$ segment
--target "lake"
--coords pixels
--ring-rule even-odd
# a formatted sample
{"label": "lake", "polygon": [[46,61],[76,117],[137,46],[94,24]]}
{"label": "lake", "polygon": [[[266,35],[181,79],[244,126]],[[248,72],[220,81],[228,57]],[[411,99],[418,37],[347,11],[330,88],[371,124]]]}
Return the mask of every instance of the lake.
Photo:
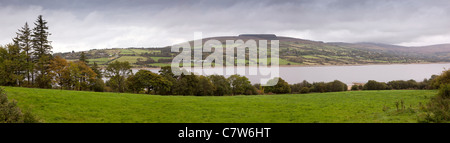
{"label": "lake", "polygon": [[[369,65],[347,66],[327,66],[293,67],[279,67],[280,77],[286,81],[291,84],[302,82],[303,80],[307,80],[309,82],[320,82],[322,81],[327,82],[335,80],[339,80],[347,84],[351,84],[355,82],[360,83],[364,83],[370,80],[374,80],[379,81],[386,82],[394,80],[406,80],[413,79],[417,81],[421,81],[426,78],[430,78],[434,74],[439,74],[446,69],[450,69],[450,63],[436,63],[434,64],[401,64],[379,65]],[[259,81],[262,76],[256,76],[248,75],[248,68],[250,67],[235,67],[239,69],[247,68],[247,73],[246,75],[252,83],[259,83]],[[149,70],[156,73],[160,70],[154,68]],[[133,69],[133,73],[135,73],[140,69]],[[208,68],[203,69],[208,71]]]}

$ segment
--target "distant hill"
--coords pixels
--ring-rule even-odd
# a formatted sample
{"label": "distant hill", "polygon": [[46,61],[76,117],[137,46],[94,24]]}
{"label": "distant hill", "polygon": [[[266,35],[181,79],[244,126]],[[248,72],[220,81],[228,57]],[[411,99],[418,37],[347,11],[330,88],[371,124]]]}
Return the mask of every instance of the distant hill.
{"label": "distant hill", "polygon": [[404,56],[420,57],[421,58],[429,60],[427,61],[438,62],[450,62],[450,44],[443,44],[426,46],[422,46],[410,47],[393,45],[378,43],[328,43],[334,45],[353,48],[362,49],[380,52],[385,53],[393,53]]}
{"label": "distant hill", "polygon": [[[211,37],[202,39],[203,43],[210,39],[219,40],[224,46],[227,40],[241,40],[246,41],[251,39],[258,40],[279,40],[280,54],[280,65],[295,65],[299,66],[314,65],[345,65],[368,64],[414,63],[435,62],[450,62],[450,44],[446,44],[418,47],[408,47],[377,43],[351,43],[335,42],[325,43],[321,41],[315,41],[296,38],[279,36],[272,34],[242,34],[238,36],[231,36]],[[135,67],[157,67],[170,65],[171,59],[179,53],[171,53],[170,46],[165,47],[149,48],[127,48],[97,49],[88,51],[84,51],[89,61],[94,62],[101,65],[105,65],[115,60],[122,61],[129,61]],[[69,60],[77,60],[82,52],[69,52],[67,53],[56,53],[53,55],[58,55]],[[204,59],[211,53],[204,53]],[[195,41],[188,41],[192,46]]]}

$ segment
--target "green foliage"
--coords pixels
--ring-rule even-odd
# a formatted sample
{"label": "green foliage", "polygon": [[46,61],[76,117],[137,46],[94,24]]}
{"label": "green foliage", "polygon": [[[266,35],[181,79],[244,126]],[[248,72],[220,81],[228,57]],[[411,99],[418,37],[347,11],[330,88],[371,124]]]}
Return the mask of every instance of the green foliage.
{"label": "green foliage", "polygon": [[357,87],[360,87],[357,85],[352,85],[351,89],[352,91],[361,90]]}
{"label": "green foliage", "polygon": [[442,84],[439,90],[438,97],[445,99],[450,98],[450,84]]}
{"label": "green foliage", "polygon": [[[412,79],[407,81],[401,80],[391,81],[386,84],[391,87],[393,88],[391,89],[419,89],[419,83],[417,83],[414,79],[413,81]],[[421,87],[424,88],[426,87]]]}
{"label": "green foliage", "polygon": [[47,38],[51,34],[48,32],[48,28],[47,23],[42,17],[42,15],[39,15],[38,18],[34,24],[35,24],[35,29],[34,27],[32,37],[33,47],[34,53],[37,58],[37,59],[41,59],[44,55],[50,56],[52,47],[51,47],[49,42]]}
{"label": "green foliage", "polygon": [[26,61],[26,56],[24,52],[19,52],[21,51],[20,47],[14,44],[9,44],[4,48],[0,47],[0,77],[1,77],[0,82],[1,85],[17,86],[21,86],[25,75],[22,71],[26,70],[25,59]]}
{"label": "green foliage", "polygon": [[36,71],[35,71],[36,76],[35,83],[37,87],[42,88],[50,88],[52,87],[51,82],[52,82],[52,78],[50,72],[50,62],[52,57],[51,57],[47,55],[42,55],[38,60],[35,67]]}
{"label": "green foliage", "polygon": [[115,61],[115,62],[110,63],[105,70],[105,76],[111,78],[107,81],[107,85],[112,87],[116,92],[122,92],[126,91],[126,80],[128,77],[128,76],[132,75],[131,67],[130,63],[126,61],[124,62]]}
{"label": "green foliage", "polygon": [[34,123],[39,122],[37,118],[29,112],[22,113],[21,109],[17,106],[17,104],[14,100],[11,102],[9,102],[5,91],[3,88],[0,88],[0,123]]}
{"label": "green foliage", "polygon": [[327,87],[325,82],[314,82],[312,85],[311,90],[312,92],[316,92],[321,93],[327,92]]}
{"label": "green foliage", "polygon": [[310,88],[306,87],[302,87],[300,91],[300,93],[305,94],[305,93],[309,93],[310,92]]}
{"label": "green foliage", "polygon": [[228,77],[228,81],[229,81],[231,85],[232,93],[234,95],[252,95],[257,94],[256,88],[255,87],[251,85],[251,83],[248,79],[247,77],[238,75],[230,75],[232,76]]}
{"label": "green foliage", "polygon": [[83,62],[82,61],[78,61],[76,62],[70,62],[66,65],[68,66],[63,67],[64,69],[62,72],[62,82],[61,86],[67,89],[80,90],[92,90],[96,85],[97,91],[98,91],[102,90],[98,86],[104,85],[98,82],[102,81],[102,80],[95,77],[97,76],[95,72],[88,66]]}
{"label": "green foliage", "polygon": [[[164,95],[186,95],[209,96],[213,96],[211,95],[220,96],[228,95],[232,94],[231,82],[223,76],[219,75],[212,75],[207,77],[203,76],[194,75],[193,73],[186,74],[182,73],[181,76],[175,76],[174,72],[181,72],[179,68],[173,69],[169,66],[165,66],[159,71],[159,75],[164,79],[171,83],[172,83],[170,88],[162,89],[157,93]],[[237,89],[239,94],[244,94],[248,95],[253,94],[257,94],[257,90],[251,87],[249,80],[245,78],[240,76],[232,76],[237,77],[237,81],[235,81],[235,85],[242,85],[245,87]]]}
{"label": "green foliage", "polygon": [[434,88],[439,85],[439,90],[438,95],[430,99],[430,101],[423,109],[425,112],[419,119],[420,122],[449,122],[450,120],[450,70],[445,70],[441,75],[437,76],[432,76],[429,81],[431,81],[431,87]]}
{"label": "green foliage", "polygon": [[[174,94],[174,90],[178,80],[177,81],[178,77],[179,76],[175,76],[172,71],[172,68],[169,66],[164,66],[166,67],[161,67],[161,69],[159,71],[159,75],[161,75],[164,79],[168,80],[168,82],[172,83],[172,87],[168,89],[166,88],[161,89],[158,94],[165,95],[169,95]],[[176,69],[174,70],[178,70],[180,69]]]}
{"label": "green foliage", "polygon": [[330,82],[326,84],[327,88],[327,92],[334,92],[347,91],[348,88],[346,84],[338,80],[334,80],[333,82]]}
{"label": "green foliage", "polygon": [[197,76],[192,73],[188,74],[189,75],[184,75],[184,72],[179,78],[177,82],[175,83],[173,89],[174,87],[174,94],[179,95],[195,95],[198,85],[197,85],[199,81]]}
{"label": "green foliage", "polygon": [[87,59],[87,58],[84,52],[81,52],[81,54],[79,60],[80,61],[85,63],[88,64],[89,62]]}
{"label": "green foliage", "polygon": [[103,74],[96,62],[94,62],[94,63],[91,67],[92,71],[96,74],[96,78],[99,79],[103,78]]}
{"label": "green foliage", "polygon": [[383,82],[378,82],[374,80],[370,80],[364,85],[363,90],[387,90],[388,88],[387,84]]}
{"label": "green foliage", "polygon": [[214,95],[218,96],[222,96],[231,94],[232,92],[231,87],[229,82],[224,76],[218,75],[211,75],[207,77],[211,80],[211,81],[214,86]]}
{"label": "green foliage", "polygon": [[310,87],[311,89],[312,84],[311,84],[305,80],[300,83],[297,83],[290,86],[291,88],[291,92],[294,93],[309,93],[310,91]]}
{"label": "green foliage", "polygon": [[105,91],[105,87],[106,85],[104,81],[102,81],[104,80],[100,78],[96,78],[94,82],[94,84],[93,82],[91,87],[90,87],[92,91],[100,92],[104,92]]}
{"label": "green foliage", "polygon": [[334,81],[326,83],[324,82],[315,82],[311,85],[310,90],[312,92],[317,92],[321,93],[326,92],[334,92],[347,91],[347,87],[348,88],[346,84],[338,80],[334,80]]}
{"label": "green foliage", "polygon": [[35,57],[35,61],[36,65],[35,67],[36,71],[34,71],[36,75],[36,79],[35,80],[38,88],[51,88],[51,79],[48,68],[49,70],[50,61],[53,57],[52,58],[51,51],[52,47],[47,39],[50,34],[48,31],[47,21],[43,20],[42,15],[39,15],[38,18],[34,24],[35,24],[35,28],[33,30],[33,34],[31,35],[32,39],[32,47],[34,52],[33,53]]}
{"label": "green foliage", "polygon": [[153,91],[156,93],[160,90],[164,90],[165,91],[170,90],[170,88],[172,85],[172,83],[164,78],[162,76],[147,70],[139,70],[134,76],[130,76],[130,79],[129,77],[131,88],[138,92],[145,88],[148,95],[149,94]]}
{"label": "green foliage", "polygon": [[430,101],[424,109],[426,113],[422,114],[421,118],[419,118],[420,123],[421,122],[434,122],[438,123],[445,122],[449,122],[450,120],[450,84],[442,84],[440,88],[437,96],[432,98],[431,99]]}
{"label": "green foliage", "polygon": [[198,82],[196,90],[196,96],[210,96],[214,95],[215,88],[216,88],[213,84],[207,77],[203,76],[199,76],[198,78]]}
{"label": "green foliage", "polygon": [[14,43],[18,43],[17,44],[20,50],[21,49],[25,56],[25,61],[22,66],[25,68],[25,76],[27,80],[26,82],[26,86],[32,86],[34,70],[34,64],[32,60],[32,53],[33,55],[32,46],[32,32],[28,25],[27,21],[24,26],[18,31],[17,36],[14,40]]}
{"label": "green foliage", "polygon": [[291,93],[291,88],[288,83],[281,78],[276,78],[268,81],[268,84],[270,84],[270,83],[275,86],[266,86],[265,88],[265,92],[267,93],[271,93],[282,94]]}
{"label": "green foliage", "polygon": [[443,71],[441,75],[433,77],[432,78],[432,87],[436,89],[440,87],[441,85],[446,84],[450,84],[450,70],[445,70],[447,71]]}

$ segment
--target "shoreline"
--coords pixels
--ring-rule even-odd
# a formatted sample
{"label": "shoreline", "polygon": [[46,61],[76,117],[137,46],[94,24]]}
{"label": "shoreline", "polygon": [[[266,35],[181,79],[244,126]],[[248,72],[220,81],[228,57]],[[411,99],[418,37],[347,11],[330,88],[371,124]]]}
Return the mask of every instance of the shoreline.
{"label": "shoreline", "polygon": [[[334,67],[351,66],[368,66],[385,65],[415,65],[419,64],[423,65],[430,64],[450,64],[450,62],[424,62],[422,63],[388,63],[370,64],[349,64],[331,65],[279,65],[279,67]],[[159,66],[158,68],[152,67],[140,67],[138,68],[130,68],[133,69],[161,69]],[[236,67],[259,67],[257,66],[233,66]],[[212,68],[210,67],[202,67],[205,68]],[[222,66],[225,67],[227,66]]]}

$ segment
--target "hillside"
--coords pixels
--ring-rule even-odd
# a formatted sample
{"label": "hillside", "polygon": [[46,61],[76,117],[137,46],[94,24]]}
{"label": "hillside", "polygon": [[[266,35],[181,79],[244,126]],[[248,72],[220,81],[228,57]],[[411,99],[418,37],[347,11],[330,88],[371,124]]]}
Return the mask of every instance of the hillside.
{"label": "hillside", "polygon": [[[368,64],[412,63],[435,62],[445,62],[450,61],[450,45],[439,45],[424,47],[405,47],[385,44],[365,43],[326,43],[319,41],[314,41],[288,37],[278,36],[271,34],[245,34],[237,36],[228,36],[204,38],[203,42],[212,39],[218,40],[225,46],[226,40],[236,40],[240,39],[246,41],[250,39],[259,40],[279,40],[280,44],[280,65],[345,65]],[[165,47],[153,48],[124,48],[102,49],[96,49],[85,52],[91,65],[94,62],[101,65],[105,65],[115,60],[122,61],[129,61],[135,67],[157,67],[170,65],[171,59],[179,53],[170,53],[170,46]],[[80,56],[80,52],[71,52],[67,53],[54,53],[68,60],[77,60]],[[210,53],[204,53],[202,57],[206,58]],[[192,46],[194,41],[189,41]]]}
{"label": "hillside", "polygon": [[[51,123],[70,122],[121,122],[132,123],[136,122],[143,123],[147,122],[180,123],[269,123],[309,123],[318,122],[323,123],[348,122],[355,123],[364,122],[368,123],[391,122],[417,122],[417,117],[420,113],[419,106],[428,102],[430,97],[435,95],[437,91],[429,90],[397,90],[375,91],[359,91],[327,93],[271,95],[239,96],[207,96],[203,97],[189,96],[167,96],[117,93],[74,91],[61,90],[11,87],[4,87],[10,99],[16,100],[21,109],[29,110],[45,122]],[[395,103],[402,100],[408,108],[403,111],[396,110]]]}
{"label": "hillside", "polygon": [[425,46],[410,47],[393,45],[377,43],[328,43],[330,44],[338,46],[354,48],[367,50],[384,53],[392,53],[397,55],[415,57],[419,57],[425,59],[426,59],[431,62],[450,62],[450,44],[444,44]]}

